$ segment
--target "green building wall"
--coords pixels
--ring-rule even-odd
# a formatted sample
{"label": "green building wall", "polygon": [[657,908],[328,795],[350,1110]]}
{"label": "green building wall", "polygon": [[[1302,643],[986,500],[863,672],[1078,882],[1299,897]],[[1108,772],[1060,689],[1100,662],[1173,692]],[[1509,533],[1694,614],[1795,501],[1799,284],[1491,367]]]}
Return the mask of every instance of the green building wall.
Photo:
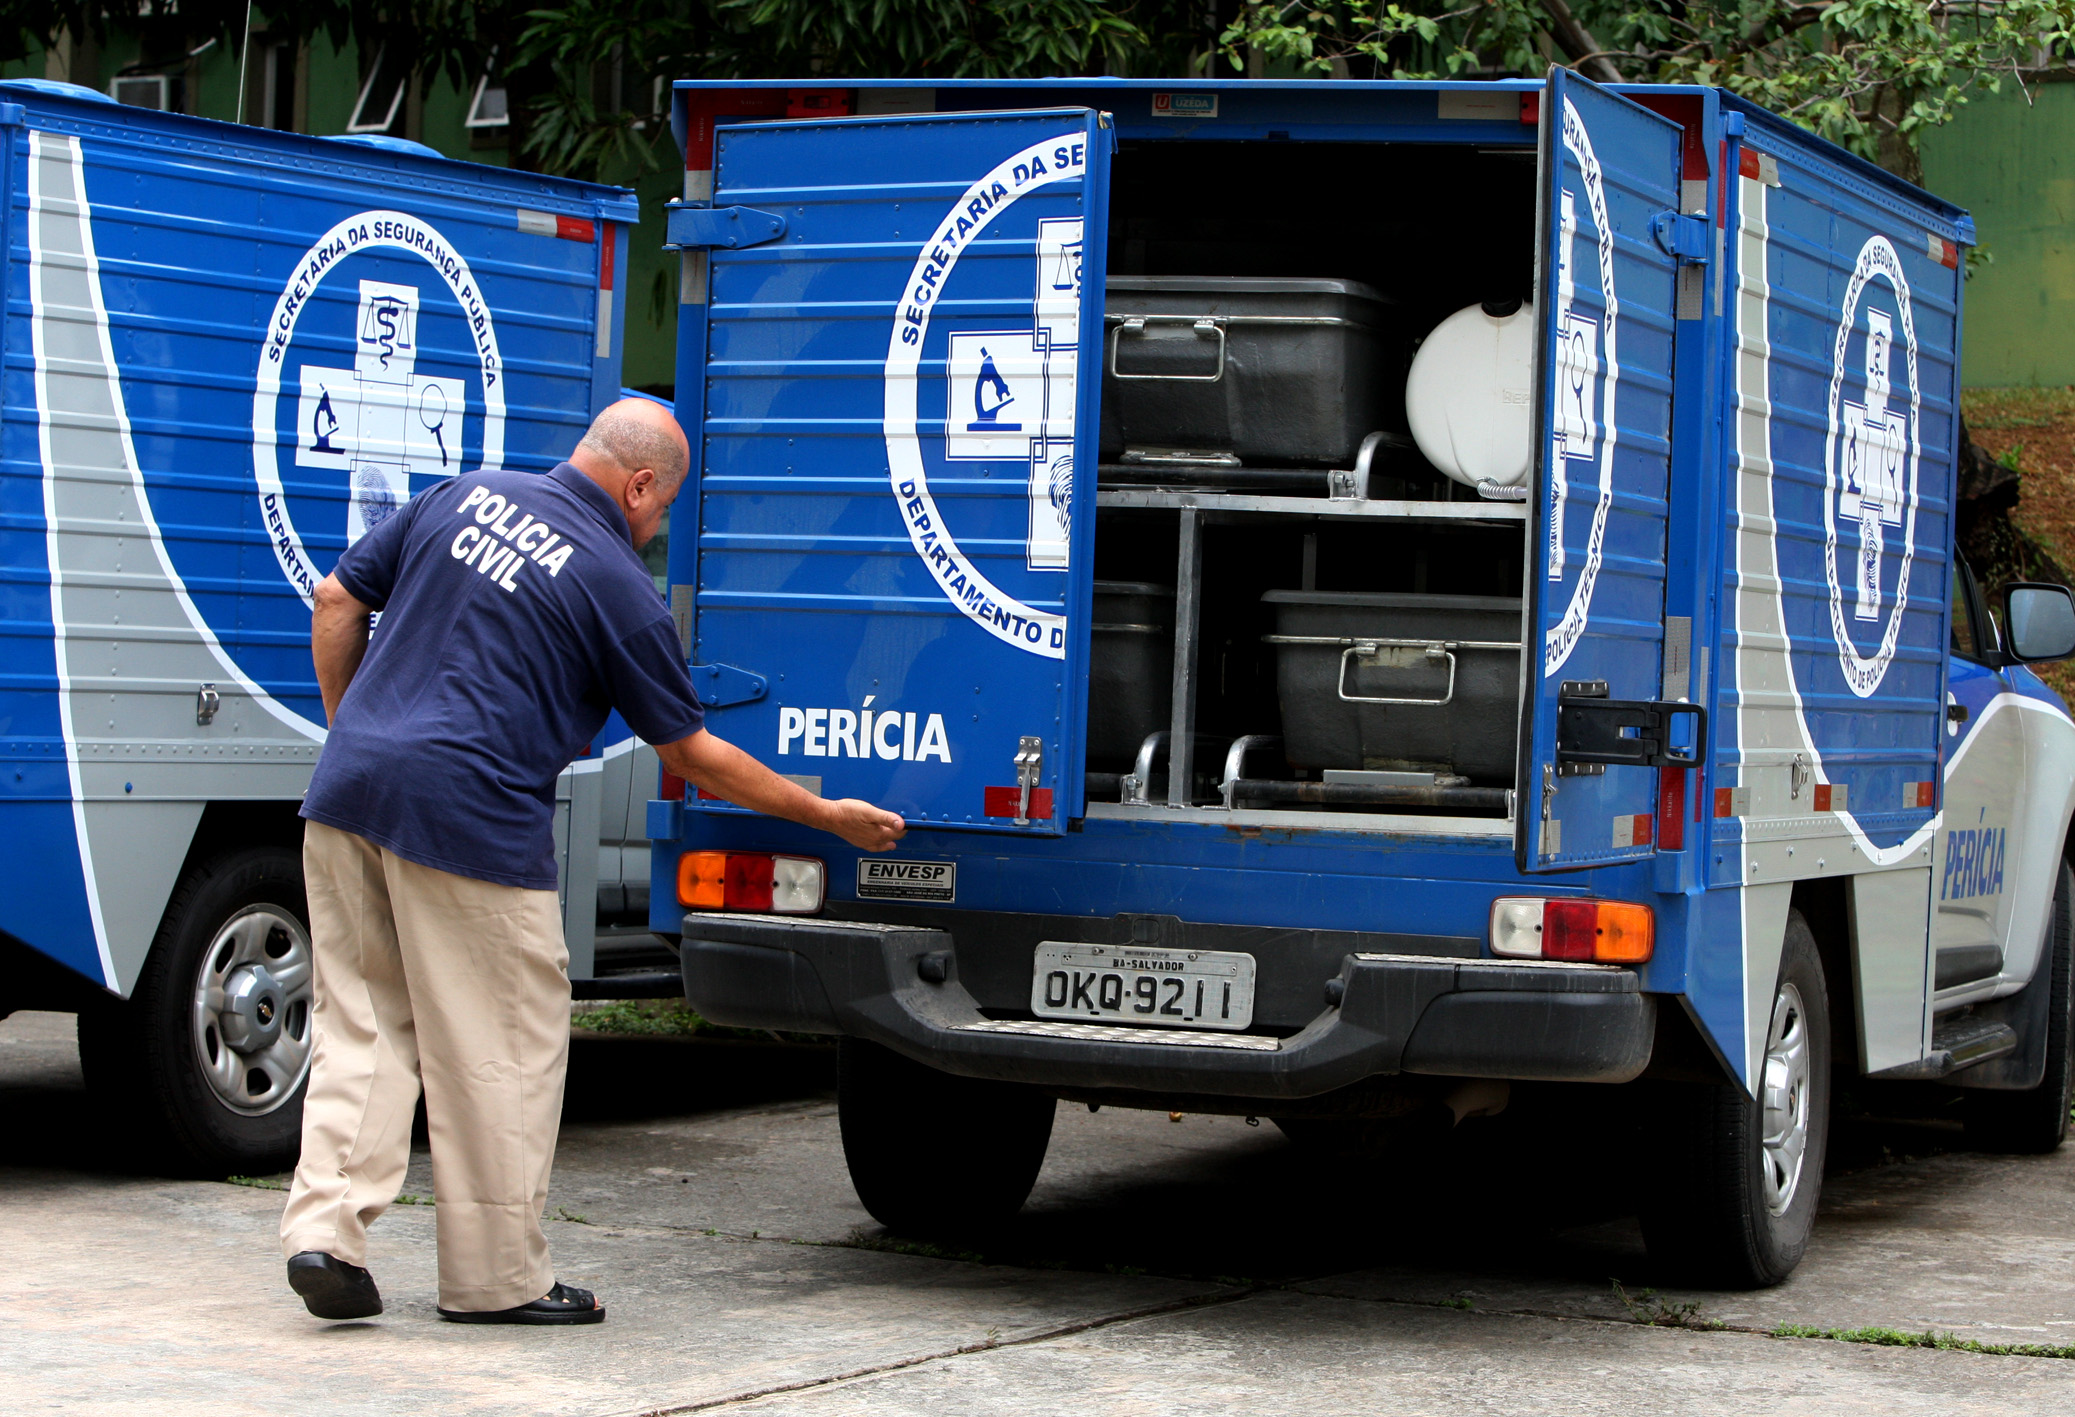
{"label": "green building wall", "polygon": [[1965,290],[1963,378],[1972,387],[2075,385],[2075,83],[2032,84],[2028,99],[2006,82],[2004,93],[1978,96],[1947,127],[1929,133],[1921,144],[1925,186],[1972,212],[1982,251],[1993,260],[1978,265]]}

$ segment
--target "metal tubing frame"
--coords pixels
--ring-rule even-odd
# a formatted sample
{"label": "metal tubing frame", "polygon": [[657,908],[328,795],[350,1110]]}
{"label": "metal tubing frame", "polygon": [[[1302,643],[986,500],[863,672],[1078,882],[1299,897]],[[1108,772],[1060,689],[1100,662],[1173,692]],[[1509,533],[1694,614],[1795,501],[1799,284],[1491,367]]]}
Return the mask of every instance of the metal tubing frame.
{"label": "metal tubing frame", "polygon": [[1194,507],[1183,507],[1178,516],[1178,557],[1172,706],[1169,746],[1168,806],[1174,809],[1192,806],[1192,796],[1198,644],[1200,636],[1202,549],[1202,514]]}

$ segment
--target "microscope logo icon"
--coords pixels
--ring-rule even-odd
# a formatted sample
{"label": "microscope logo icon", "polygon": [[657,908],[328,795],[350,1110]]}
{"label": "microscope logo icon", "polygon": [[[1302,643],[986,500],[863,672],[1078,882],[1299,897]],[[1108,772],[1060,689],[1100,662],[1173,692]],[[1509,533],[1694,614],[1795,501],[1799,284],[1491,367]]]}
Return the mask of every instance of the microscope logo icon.
{"label": "microscope logo icon", "polygon": [[1082,219],[1049,217],[1038,222],[1031,325],[1021,329],[950,333],[948,340],[944,457],[949,461],[1012,462],[1027,467],[1029,525],[1025,562],[1031,570],[1063,570],[1067,567],[1081,291]]}

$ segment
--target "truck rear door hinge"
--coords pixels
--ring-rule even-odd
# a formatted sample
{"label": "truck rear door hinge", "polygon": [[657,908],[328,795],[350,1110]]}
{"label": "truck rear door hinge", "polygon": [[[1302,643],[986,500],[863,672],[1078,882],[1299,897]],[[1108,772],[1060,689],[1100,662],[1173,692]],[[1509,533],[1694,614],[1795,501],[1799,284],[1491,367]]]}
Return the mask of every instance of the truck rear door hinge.
{"label": "truck rear door hinge", "polygon": [[694,206],[673,202],[666,209],[666,240],[663,250],[678,250],[718,248],[739,249],[782,239],[788,226],[783,215],[741,206],[720,207]]}
{"label": "truck rear door hinge", "polygon": [[1680,261],[1695,264],[1706,264],[1710,258],[1712,242],[1712,228],[1704,216],[1665,211],[1652,217],[1651,227],[1653,235],[1662,249]]}
{"label": "truck rear door hinge", "polygon": [[[1608,697],[1606,681],[1566,681],[1560,687],[1555,757],[1559,766],[1585,764],[1664,767],[1698,766],[1706,731],[1706,712],[1700,705],[1677,702],[1615,700]],[[1693,745],[1690,749],[1675,748],[1670,741],[1670,725],[1681,715],[1695,718]]]}
{"label": "truck rear door hinge", "polygon": [[769,683],[764,676],[728,664],[691,665],[690,671],[702,708],[716,708],[757,701],[766,695]]}

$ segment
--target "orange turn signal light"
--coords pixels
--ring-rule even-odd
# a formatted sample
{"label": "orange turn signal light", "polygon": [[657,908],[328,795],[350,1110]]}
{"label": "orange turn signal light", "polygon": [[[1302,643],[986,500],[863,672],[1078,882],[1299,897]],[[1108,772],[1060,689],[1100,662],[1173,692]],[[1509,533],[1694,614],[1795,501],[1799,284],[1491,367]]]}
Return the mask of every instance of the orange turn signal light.
{"label": "orange turn signal light", "polygon": [[689,907],[720,909],[725,905],[725,886],[728,853],[720,851],[694,851],[684,853],[680,858],[677,881],[677,893],[680,904]]}

